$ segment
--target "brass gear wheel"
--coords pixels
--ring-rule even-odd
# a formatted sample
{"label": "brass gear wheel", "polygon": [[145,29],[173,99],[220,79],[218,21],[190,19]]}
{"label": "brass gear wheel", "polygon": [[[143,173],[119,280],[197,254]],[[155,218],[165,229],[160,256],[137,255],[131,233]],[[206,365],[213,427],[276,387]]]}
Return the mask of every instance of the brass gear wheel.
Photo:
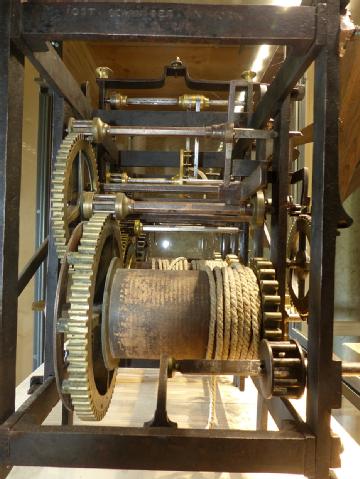
{"label": "brass gear wheel", "polygon": [[88,222],[83,223],[83,232],[77,252],[67,256],[68,261],[73,265],[70,271],[71,278],[70,295],[70,306],[66,328],[68,343],[67,347],[68,355],[68,378],[63,383],[64,394],[70,394],[72,405],[78,417],[83,420],[101,420],[105,415],[110,403],[116,379],[116,369],[110,370],[106,368],[102,353],[101,338],[101,305],[104,291],[106,275],[111,261],[114,257],[122,258],[119,224],[106,213],[95,213]]}
{"label": "brass gear wheel", "polygon": [[80,202],[83,191],[98,191],[99,186],[96,159],[95,154],[90,142],[84,138],[83,134],[70,133],[63,141],[56,158],[55,165],[52,175],[51,188],[51,221],[56,249],[59,258],[62,258],[66,251],[66,245],[70,237],[73,228],[80,222],[81,216],[81,209]]}
{"label": "brass gear wheel", "polygon": [[280,297],[278,294],[279,285],[276,279],[276,275],[274,267],[271,261],[264,258],[253,258],[250,263],[251,266],[256,276],[259,286],[261,299],[262,319],[262,338],[272,341],[282,340],[283,336],[283,321],[282,314],[280,310]]}

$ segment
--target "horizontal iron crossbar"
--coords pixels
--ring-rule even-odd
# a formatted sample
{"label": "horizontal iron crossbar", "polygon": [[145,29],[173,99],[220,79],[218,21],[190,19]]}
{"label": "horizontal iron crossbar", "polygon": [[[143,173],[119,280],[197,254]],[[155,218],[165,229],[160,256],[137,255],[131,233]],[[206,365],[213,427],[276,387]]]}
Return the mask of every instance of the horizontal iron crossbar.
{"label": "horizontal iron crossbar", "polygon": [[315,7],[294,7],[286,8],[278,6],[254,5],[220,5],[204,5],[139,3],[131,2],[119,5],[118,3],[75,2],[63,2],[61,3],[29,3],[23,5],[23,34],[26,38],[60,40],[70,39],[93,40],[115,40],[187,41],[205,43],[235,44],[239,43],[256,44],[264,43],[277,45],[284,44],[294,44],[298,46],[309,47],[315,37]]}
{"label": "horizontal iron crossbar", "polygon": [[4,448],[2,460],[3,464],[36,466],[63,467],[76,467],[154,470],[187,470],[229,472],[269,472],[307,474],[312,463],[315,446],[315,437],[291,431],[275,432],[220,430],[173,429],[169,428],[127,428],[95,426],[29,426],[21,430],[11,430],[6,437],[0,437],[2,442],[8,440],[8,455],[4,456]]}

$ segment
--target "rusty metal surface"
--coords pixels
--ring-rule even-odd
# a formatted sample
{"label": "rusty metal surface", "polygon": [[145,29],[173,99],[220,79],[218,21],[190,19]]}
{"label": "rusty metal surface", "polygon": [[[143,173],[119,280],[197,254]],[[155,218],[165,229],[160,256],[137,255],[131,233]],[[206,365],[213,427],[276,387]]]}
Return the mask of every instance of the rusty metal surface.
{"label": "rusty metal surface", "polygon": [[102,319],[108,322],[110,350],[113,357],[118,358],[149,359],[159,359],[162,353],[180,359],[200,359],[205,358],[208,336],[208,331],[210,315],[209,286],[207,275],[204,271],[186,271],[132,270],[118,269],[113,279],[110,292],[108,317]]}
{"label": "rusty metal surface", "polygon": [[230,44],[255,44],[262,43],[278,45],[283,44],[295,44],[302,47],[310,46],[315,36],[315,9],[311,7],[294,7],[287,9],[277,6],[261,5],[202,5],[127,2],[121,4],[113,2],[84,4],[84,2],[38,3],[31,2],[23,5],[23,34],[26,39],[42,39],[63,40],[67,39],[106,40],[141,40],[177,42],[184,41],[195,43]]}

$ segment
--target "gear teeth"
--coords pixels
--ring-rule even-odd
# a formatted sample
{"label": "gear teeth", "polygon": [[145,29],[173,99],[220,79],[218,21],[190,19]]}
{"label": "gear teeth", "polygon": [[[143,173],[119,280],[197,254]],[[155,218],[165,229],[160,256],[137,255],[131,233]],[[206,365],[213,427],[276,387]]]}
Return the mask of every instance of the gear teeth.
{"label": "gear teeth", "polygon": [[57,254],[60,260],[66,252],[66,246],[70,235],[69,226],[67,222],[67,203],[66,205],[67,190],[70,184],[73,164],[79,152],[81,151],[85,152],[91,177],[93,191],[98,191],[99,186],[98,175],[95,153],[90,143],[82,134],[70,133],[63,141],[58,151],[52,176],[50,200],[51,204],[51,222]]}
{"label": "gear teeth", "polygon": [[137,260],[142,262],[145,261],[146,257],[146,248],[148,241],[148,236],[147,234],[143,234],[138,236],[136,243],[136,256]]}
{"label": "gear teeth", "polygon": [[282,314],[280,310],[280,303],[281,299],[278,293],[279,285],[276,276],[275,270],[271,261],[263,258],[253,258],[251,261],[251,266],[257,278],[261,294],[263,325],[263,336],[264,338],[272,341],[281,340],[283,335],[282,326],[283,321]]}
{"label": "gear teeth", "polygon": [[[306,237],[307,242],[311,244],[311,228],[312,220],[310,215],[306,214],[300,214],[296,219],[292,225],[288,236],[287,247],[287,261],[291,263],[297,255],[296,251],[298,248],[299,235],[302,234]],[[290,302],[291,306],[293,306],[304,321],[308,318],[309,310],[309,294],[308,290],[304,297],[299,297],[293,286],[293,274],[289,268],[287,272],[287,284]]]}
{"label": "gear teeth", "polygon": [[[97,255],[102,253],[99,249],[99,242],[107,222],[111,220],[109,214],[95,213],[88,222],[83,225],[83,233],[77,253],[69,254],[69,261],[74,266],[70,272],[72,283],[69,289],[70,297],[70,307],[66,321],[68,342],[67,346],[68,356],[68,379],[63,382],[62,390],[70,395],[74,409],[78,417],[83,420],[100,420],[104,417],[110,403],[115,383],[116,371],[114,371],[105,394],[100,394],[96,386],[92,368],[92,352],[91,339],[93,322],[92,299],[92,286],[96,278],[96,272],[95,267]],[[116,234],[116,238],[120,249],[120,235]]]}

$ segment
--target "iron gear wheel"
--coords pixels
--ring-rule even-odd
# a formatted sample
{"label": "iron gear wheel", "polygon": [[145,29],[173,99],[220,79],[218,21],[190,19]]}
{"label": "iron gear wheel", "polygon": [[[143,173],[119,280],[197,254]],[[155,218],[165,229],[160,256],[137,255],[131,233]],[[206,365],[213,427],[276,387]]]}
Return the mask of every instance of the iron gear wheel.
{"label": "iron gear wheel", "polygon": [[276,275],[274,267],[271,261],[264,258],[253,258],[250,263],[250,265],[256,275],[259,286],[261,299],[262,321],[262,338],[263,338],[273,341],[281,340],[283,336],[283,321],[282,314],[280,310],[280,297],[278,294],[279,285],[276,279]]}
{"label": "iron gear wheel", "polygon": [[287,284],[290,297],[292,303],[302,318],[307,319],[309,308],[309,277],[311,234],[311,216],[304,214],[297,217],[290,230],[287,245],[287,264],[288,268],[287,277]]}
{"label": "iron gear wheel", "polygon": [[83,223],[83,232],[77,252],[69,255],[67,259],[72,265],[70,272],[70,295],[69,299],[70,307],[66,324],[68,361],[68,378],[63,383],[63,392],[70,395],[72,405],[78,417],[83,420],[101,420],[105,415],[110,403],[115,383],[116,373],[116,366],[112,371],[106,368],[102,352],[101,335],[101,307],[105,285],[105,281],[108,268],[113,258],[118,256],[122,261],[122,250],[118,223],[105,213],[95,213],[88,222]]}
{"label": "iron gear wheel", "polygon": [[263,364],[263,370],[260,379],[260,388],[264,398],[269,399],[274,396],[286,398],[300,398],[304,392],[306,384],[306,370],[304,353],[301,347],[297,341],[293,339],[289,341],[274,341],[262,340],[260,344],[260,359]]}
{"label": "iron gear wheel", "polygon": [[97,166],[95,154],[90,142],[81,134],[69,133],[63,141],[57,154],[51,182],[51,222],[57,254],[59,258],[62,258],[66,251],[66,245],[73,229],[80,221],[81,217],[81,200],[83,191],[98,191],[99,186]]}

